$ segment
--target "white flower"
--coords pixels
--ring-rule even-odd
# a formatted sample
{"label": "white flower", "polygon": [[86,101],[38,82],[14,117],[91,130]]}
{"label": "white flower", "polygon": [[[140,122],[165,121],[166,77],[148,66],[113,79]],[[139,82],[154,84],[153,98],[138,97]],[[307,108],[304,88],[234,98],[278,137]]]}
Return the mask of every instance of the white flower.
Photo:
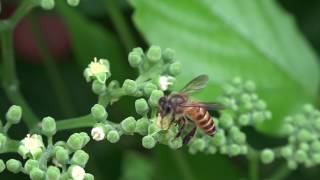
{"label": "white flower", "polygon": [[89,67],[88,71],[89,75],[88,73],[89,76],[93,76],[103,73],[109,72],[109,71],[106,66],[103,62],[103,60],[101,59],[99,59],[99,62],[95,56],[94,61],[91,62],[88,67]]}
{"label": "white flower", "polygon": [[159,113],[157,119],[156,123],[157,127],[163,130],[168,130],[170,126],[171,122],[171,121],[167,116],[162,118],[161,117]]}
{"label": "white flower", "polygon": [[72,168],[71,175],[74,180],[83,180],[85,178],[85,174],[86,174],[84,169],[82,167],[75,165],[77,166],[73,166]]}
{"label": "white flower", "polygon": [[173,82],[171,82],[175,79],[173,77],[169,76],[161,76],[159,79],[159,85],[160,89],[164,91],[167,90],[170,85],[173,85]]}
{"label": "white flower", "polygon": [[21,145],[19,147],[20,153],[21,151],[24,156],[28,153],[32,153],[30,154],[34,157],[41,153],[44,147],[43,140],[42,142],[42,137],[40,135],[34,134],[33,135],[27,134],[27,136],[21,141]]}
{"label": "white flower", "polygon": [[102,128],[100,127],[96,127],[91,130],[91,135],[94,140],[99,141],[103,140],[105,138],[105,134]]}

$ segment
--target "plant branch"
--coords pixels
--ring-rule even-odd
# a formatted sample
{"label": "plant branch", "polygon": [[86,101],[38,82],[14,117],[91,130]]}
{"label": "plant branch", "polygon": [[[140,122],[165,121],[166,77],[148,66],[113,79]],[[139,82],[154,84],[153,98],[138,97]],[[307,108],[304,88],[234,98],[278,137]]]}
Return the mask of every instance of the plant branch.
{"label": "plant branch", "polygon": [[286,178],[291,172],[292,171],[288,168],[287,164],[284,164],[280,167],[276,169],[278,170],[274,172],[270,178],[267,179],[269,180],[282,180]]}
{"label": "plant branch", "polygon": [[23,115],[23,119],[26,124],[28,127],[30,129],[34,127],[38,121],[36,116],[31,109],[22,95],[19,90],[19,85],[18,80],[16,74],[16,70],[14,58],[14,53],[13,48],[14,50],[12,39],[12,31],[9,27],[8,29],[2,30],[0,36],[1,36],[2,54],[3,63],[2,78],[2,83],[4,90],[8,97],[13,103],[22,107],[24,111]]}
{"label": "plant branch", "polygon": [[52,87],[56,95],[58,101],[60,105],[62,112],[67,116],[73,116],[75,113],[75,111],[72,104],[72,100],[71,100],[64,82],[63,81],[58,69],[55,63],[55,61],[51,54],[43,36],[43,34],[40,30],[34,16],[30,15],[29,17],[32,29],[32,32],[35,38],[37,44],[39,48],[40,53],[44,63],[45,68],[50,81],[51,81]]}
{"label": "plant branch", "polygon": [[248,175],[249,173],[249,179],[252,180],[258,180],[259,178],[259,165],[258,152],[254,149],[250,147],[249,146],[249,151],[247,156],[249,163],[249,170]]}
{"label": "plant branch", "polygon": [[69,119],[57,121],[57,130],[59,131],[73,129],[79,128],[92,127],[96,122],[96,121],[92,116],[90,113],[89,115],[87,115],[79,117]]}
{"label": "plant branch", "polygon": [[0,154],[4,153],[17,152],[20,144],[20,142],[15,140],[7,139],[6,144],[3,148],[3,149],[0,150]]}
{"label": "plant branch", "polygon": [[117,6],[116,1],[112,0],[105,0],[105,2],[106,8],[108,12],[112,22],[113,23],[118,34],[121,40],[127,51],[128,52],[130,52],[133,47],[135,47],[135,43],[136,44],[132,34],[130,31],[129,25],[127,23],[122,13]]}

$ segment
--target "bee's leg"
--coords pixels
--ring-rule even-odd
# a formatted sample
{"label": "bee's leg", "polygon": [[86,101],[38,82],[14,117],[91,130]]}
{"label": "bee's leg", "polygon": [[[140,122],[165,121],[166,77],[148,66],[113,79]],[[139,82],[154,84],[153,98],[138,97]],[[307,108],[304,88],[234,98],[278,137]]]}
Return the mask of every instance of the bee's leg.
{"label": "bee's leg", "polygon": [[184,145],[188,144],[191,139],[195,134],[196,130],[197,127],[195,127],[197,126],[193,127],[193,129],[184,137],[183,142]]}
{"label": "bee's leg", "polygon": [[178,132],[175,137],[176,138],[180,137],[185,127],[186,121],[184,117],[183,117],[178,120],[179,128]]}

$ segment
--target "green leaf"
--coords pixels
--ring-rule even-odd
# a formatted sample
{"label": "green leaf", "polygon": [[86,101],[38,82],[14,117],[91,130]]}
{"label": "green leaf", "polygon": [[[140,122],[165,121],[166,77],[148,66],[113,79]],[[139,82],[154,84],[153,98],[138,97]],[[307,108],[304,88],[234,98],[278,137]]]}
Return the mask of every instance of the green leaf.
{"label": "green leaf", "polygon": [[[63,2],[57,2],[57,10],[66,24],[68,28],[71,37],[71,41],[74,54],[76,60],[82,69],[88,65],[90,61],[92,61],[94,57],[101,58],[107,58],[110,62],[112,70],[122,68],[128,65],[123,63],[125,58],[121,45],[114,34],[107,29],[103,27],[99,24],[91,21],[84,16],[76,9],[69,7]],[[117,66],[113,66],[116,68],[113,68],[112,64],[117,64]]]}
{"label": "green leaf", "polygon": [[181,60],[184,70],[181,76],[180,86],[199,74],[205,73],[209,75],[210,79],[209,87],[202,94],[200,98],[211,102],[219,92],[221,85],[236,76],[252,80],[257,84],[258,92],[268,103],[274,118],[261,127],[264,132],[275,133],[279,128],[284,116],[297,110],[303,103],[314,102],[319,85],[319,66],[315,55],[305,40],[298,31],[292,18],[287,14],[272,0],[267,1],[255,0],[214,0],[174,0],[151,1],[145,0],[131,0],[135,9],[134,18],[134,23],[149,43],[172,48],[176,50],[178,59]]}

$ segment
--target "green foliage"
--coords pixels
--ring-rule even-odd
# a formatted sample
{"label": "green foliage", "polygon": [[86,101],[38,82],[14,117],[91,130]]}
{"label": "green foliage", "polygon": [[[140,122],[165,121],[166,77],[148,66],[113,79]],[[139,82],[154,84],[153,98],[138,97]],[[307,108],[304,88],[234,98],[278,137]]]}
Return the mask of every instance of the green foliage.
{"label": "green foliage", "polygon": [[182,73],[180,82],[184,82],[201,73],[207,73],[210,78],[209,86],[199,98],[208,101],[212,100],[206,98],[218,95],[218,90],[223,83],[236,76],[240,76],[245,79],[252,79],[257,85],[257,91],[269,105],[275,118],[265,123],[260,129],[273,134],[280,129],[284,116],[296,110],[302,103],[314,101],[319,85],[319,65],[316,61],[316,55],[310,50],[309,46],[297,31],[292,18],[280,9],[275,1],[248,0],[241,2],[236,0],[230,1],[221,0],[213,1],[206,0],[176,1],[166,0],[162,1],[130,0],[135,9],[134,21],[138,29],[144,36],[150,44],[157,44],[163,47],[173,47],[178,53],[176,58],[181,59],[182,67],[187,70]]}

